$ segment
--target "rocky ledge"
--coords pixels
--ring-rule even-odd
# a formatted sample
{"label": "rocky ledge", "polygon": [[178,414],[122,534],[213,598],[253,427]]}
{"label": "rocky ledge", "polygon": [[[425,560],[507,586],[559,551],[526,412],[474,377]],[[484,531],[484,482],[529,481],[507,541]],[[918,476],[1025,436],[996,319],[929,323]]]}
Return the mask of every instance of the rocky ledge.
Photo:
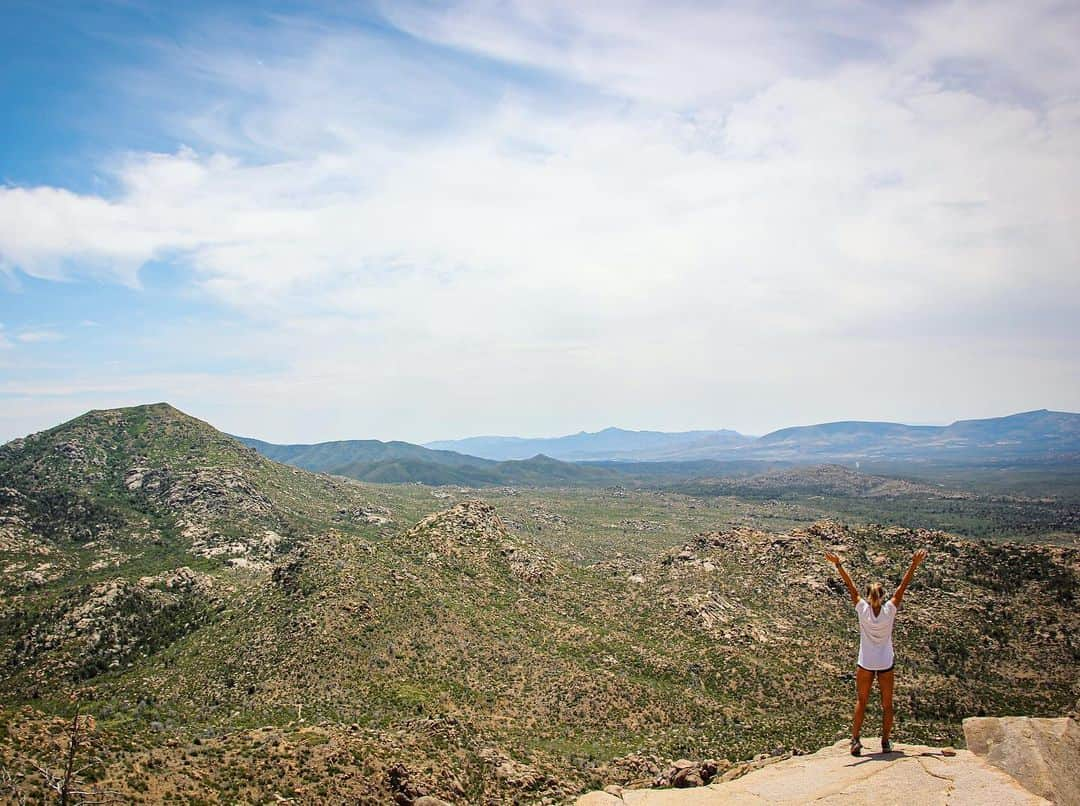
{"label": "rocky ledge", "polygon": [[1031,719],[1023,717],[965,719],[965,731],[970,751],[896,743],[891,753],[872,752],[879,744],[879,739],[864,739],[865,751],[859,759],[850,756],[846,739],[810,755],[784,758],[734,779],[688,789],[622,789],[614,786],[579,797],[576,806],[715,806],[731,804],[793,804],[814,803],[877,806],[888,804],[949,804],[953,806],[996,806],[1000,804],[1061,804],[1073,806],[1080,801],[1080,730],[1074,719]]}

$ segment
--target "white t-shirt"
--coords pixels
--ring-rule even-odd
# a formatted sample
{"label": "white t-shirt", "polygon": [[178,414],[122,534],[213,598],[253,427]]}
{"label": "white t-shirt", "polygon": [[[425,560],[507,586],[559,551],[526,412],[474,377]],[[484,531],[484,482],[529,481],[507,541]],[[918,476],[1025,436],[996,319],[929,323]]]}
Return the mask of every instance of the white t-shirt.
{"label": "white t-shirt", "polygon": [[859,619],[860,633],[860,646],[858,660],[858,665],[868,670],[877,671],[889,669],[894,664],[894,654],[891,637],[896,614],[896,607],[891,598],[883,603],[877,616],[874,615],[873,609],[867,600],[860,598],[855,607]]}

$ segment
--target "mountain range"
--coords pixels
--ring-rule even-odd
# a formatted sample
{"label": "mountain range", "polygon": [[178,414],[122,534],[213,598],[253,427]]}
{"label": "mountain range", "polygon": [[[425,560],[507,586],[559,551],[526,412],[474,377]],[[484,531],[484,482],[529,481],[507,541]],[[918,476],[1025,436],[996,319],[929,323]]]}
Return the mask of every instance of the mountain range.
{"label": "mountain range", "polygon": [[703,430],[683,432],[636,431],[611,427],[595,433],[582,431],[576,434],[552,438],[535,438],[483,436],[426,443],[425,447],[440,450],[450,450],[490,459],[503,460],[521,459],[540,454],[567,461],[612,460],[643,461],[660,461],[711,458],[716,454],[734,450],[753,443],[755,438],[730,430]]}
{"label": "mountain range", "polygon": [[554,438],[480,437],[418,445],[401,441],[347,440],[310,444],[276,444],[248,437],[235,438],[270,459],[307,470],[381,483],[454,484],[472,486],[509,485],[598,485],[642,481],[739,476],[795,465],[889,463],[891,472],[930,466],[992,466],[998,464],[1074,464],[1080,461],[1080,414],[1041,410],[992,419],[958,421],[948,426],[914,426],[892,423],[851,421],[787,428],[754,438],[730,430],[682,432],[628,431],[615,428]]}
{"label": "mountain range", "polygon": [[877,460],[940,461],[991,461],[999,459],[1031,458],[1061,460],[1080,455],[1080,414],[1040,410],[994,418],[958,421],[946,426],[916,426],[889,422],[845,421],[785,428],[754,438],[730,430],[678,432],[632,431],[610,428],[594,433],[583,432],[561,437],[533,439],[491,436],[426,443],[425,448],[450,450],[490,459],[520,459],[538,453],[566,461],[604,460],[623,461],[755,460],[804,462]]}
{"label": "mountain range", "polygon": [[454,484],[472,486],[509,485],[612,484],[623,478],[615,469],[559,461],[542,455],[520,460],[497,461],[445,450],[435,450],[401,441],[349,440],[312,444],[278,445],[251,438],[237,437],[239,441],[270,459],[315,472],[323,472],[375,483],[420,483],[432,485]]}

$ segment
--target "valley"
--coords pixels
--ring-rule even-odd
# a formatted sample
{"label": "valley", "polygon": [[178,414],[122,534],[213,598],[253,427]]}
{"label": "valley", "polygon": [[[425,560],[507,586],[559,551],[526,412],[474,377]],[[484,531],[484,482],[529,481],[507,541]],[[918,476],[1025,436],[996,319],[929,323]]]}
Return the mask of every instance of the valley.
{"label": "valley", "polygon": [[91,719],[95,763],[89,781],[134,802],[340,801],[411,803],[425,795],[456,803],[561,803],[609,783],[651,785],[674,758],[747,760],[758,754],[811,752],[842,737],[850,715],[857,633],[848,600],[822,553],[839,551],[856,579],[894,586],[916,547],[932,553],[905,602],[897,628],[902,674],[897,692],[898,728],[905,741],[961,745],[960,719],[985,714],[1065,715],[1080,706],[1077,588],[1080,566],[1074,500],[851,472],[843,467],[775,468],[712,478],[666,474],[662,480],[608,468],[596,482],[464,485],[382,484],[317,473],[280,463],[165,404],[95,412],[0,447],[0,648],[6,671],[0,686],[0,762],[19,792],[36,798],[42,783],[35,767],[60,753],[75,706]]}

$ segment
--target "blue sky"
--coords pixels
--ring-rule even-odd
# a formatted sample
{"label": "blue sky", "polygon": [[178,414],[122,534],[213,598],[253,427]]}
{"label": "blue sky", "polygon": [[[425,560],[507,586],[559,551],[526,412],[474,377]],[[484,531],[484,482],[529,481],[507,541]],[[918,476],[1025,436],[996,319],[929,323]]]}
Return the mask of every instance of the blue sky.
{"label": "blue sky", "polygon": [[9,0],[0,7],[0,440],[43,428],[93,408],[166,400],[229,431],[280,441],[376,437],[419,441],[481,433],[548,435],[615,426],[672,430],[726,426],[755,434],[792,424],[851,418],[938,422],[1045,407],[1080,411],[1080,76],[1080,8],[1074,3],[919,2],[709,3],[600,2],[160,3],[125,0],[41,4]]}

